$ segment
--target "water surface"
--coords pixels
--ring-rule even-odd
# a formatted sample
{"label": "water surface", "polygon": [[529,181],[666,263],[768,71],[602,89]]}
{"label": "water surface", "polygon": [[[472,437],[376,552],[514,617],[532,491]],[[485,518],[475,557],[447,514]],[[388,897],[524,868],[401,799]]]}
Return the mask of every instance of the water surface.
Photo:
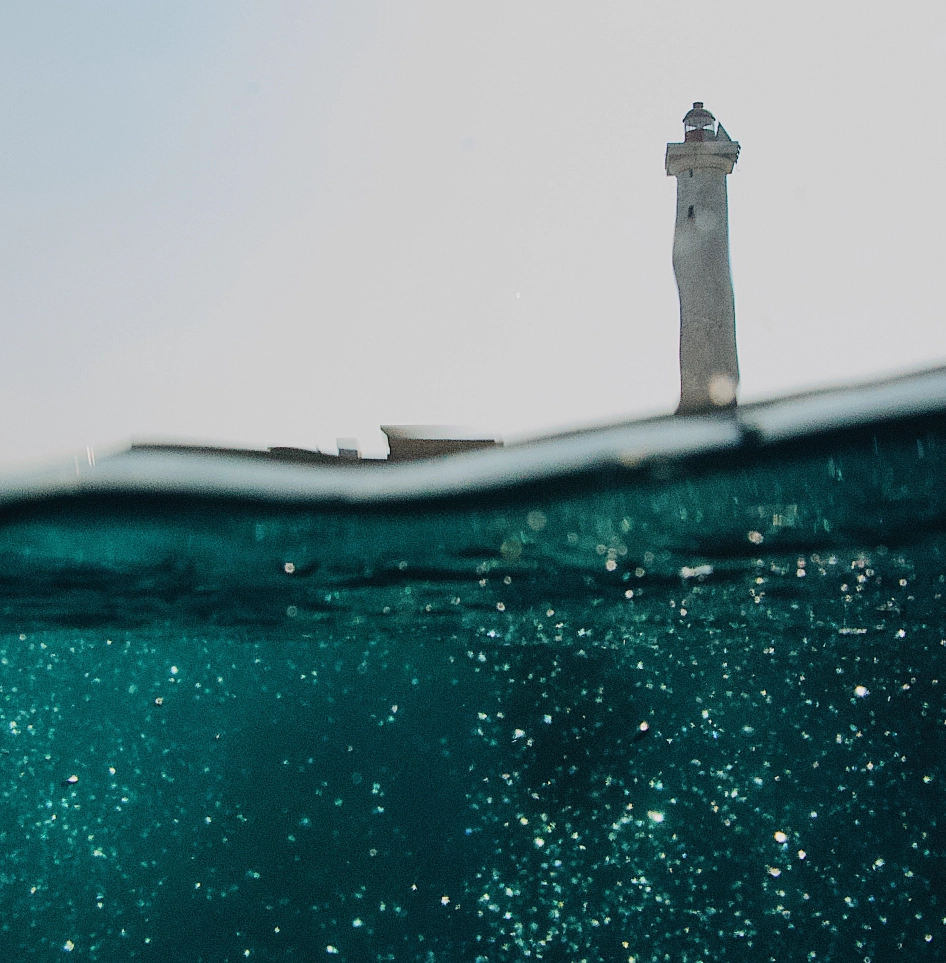
{"label": "water surface", "polygon": [[0,529],[0,792],[0,959],[235,961],[644,961],[938,959],[946,955],[944,840],[946,420],[938,415],[637,469],[589,471],[480,493],[362,506],[133,493],[50,498],[7,505]]}

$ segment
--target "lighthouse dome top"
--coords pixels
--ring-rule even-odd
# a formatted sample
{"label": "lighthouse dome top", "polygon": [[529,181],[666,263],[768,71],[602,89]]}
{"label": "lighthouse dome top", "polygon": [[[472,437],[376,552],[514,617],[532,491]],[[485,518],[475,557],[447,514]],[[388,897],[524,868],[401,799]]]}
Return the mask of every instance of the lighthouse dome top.
{"label": "lighthouse dome top", "polygon": [[688,111],[683,120],[685,131],[685,141],[692,142],[698,142],[716,139],[716,120],[713,114],[705,108],[703,102],[694,102],[692,109]]}
{"label": "lighthouse dome top", "polygon": [[722,124],[718,124],[713,114],[705,108],[703,102],[697,101],[683,119],[685,131],[684,143],[668,143],[665,161],[668,176],[678,176],[684,172],[691,172],[697,168],[715,170],[725,175],[731,173],[740,153],[740,144],[732,140]]}

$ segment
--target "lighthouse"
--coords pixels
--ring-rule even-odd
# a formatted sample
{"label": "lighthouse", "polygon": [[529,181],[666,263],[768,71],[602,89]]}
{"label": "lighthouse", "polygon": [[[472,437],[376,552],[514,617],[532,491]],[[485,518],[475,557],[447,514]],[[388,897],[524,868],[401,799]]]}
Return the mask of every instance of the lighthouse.
{"label": "lighthouse", "polygon": [[731,174],[741,149],[700,101],[684,117],[684,142],[667,144],[666,172],[677,179],[677,199],[673,254],[673,266],[680,297],[680,350],[681,394],[677,414],[697,414],[734,408],[739,378],[736,343],[734,301],[729,254],[727,175]]}

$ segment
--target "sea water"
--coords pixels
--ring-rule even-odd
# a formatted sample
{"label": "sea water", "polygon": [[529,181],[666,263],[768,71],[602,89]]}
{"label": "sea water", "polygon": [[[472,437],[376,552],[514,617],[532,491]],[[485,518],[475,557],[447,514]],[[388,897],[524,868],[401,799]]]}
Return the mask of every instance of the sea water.
{"label": "sea water", "polygon": [[946,708],[946,425],[934,418],[784,445],[776,449],[600,473],[459,497],[357,507],[133,494],[28,501],[6,508],[0,529],[0,960],[355,961],[870,961],[946,958]]}

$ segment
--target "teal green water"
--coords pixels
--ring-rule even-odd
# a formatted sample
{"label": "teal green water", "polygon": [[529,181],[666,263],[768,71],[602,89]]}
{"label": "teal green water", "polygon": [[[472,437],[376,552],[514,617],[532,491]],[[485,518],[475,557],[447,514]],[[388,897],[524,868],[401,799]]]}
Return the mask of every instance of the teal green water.
{"label": "teal green water", "polygon": [[88,497],[9,508],[0,529],[0,960],[309,961],[644,961],[941,959],[945,957],[946,651],[946,422],[934,419],[644,471],[577,474],[573,479],[457,500],[356,509],[131,496]]}

